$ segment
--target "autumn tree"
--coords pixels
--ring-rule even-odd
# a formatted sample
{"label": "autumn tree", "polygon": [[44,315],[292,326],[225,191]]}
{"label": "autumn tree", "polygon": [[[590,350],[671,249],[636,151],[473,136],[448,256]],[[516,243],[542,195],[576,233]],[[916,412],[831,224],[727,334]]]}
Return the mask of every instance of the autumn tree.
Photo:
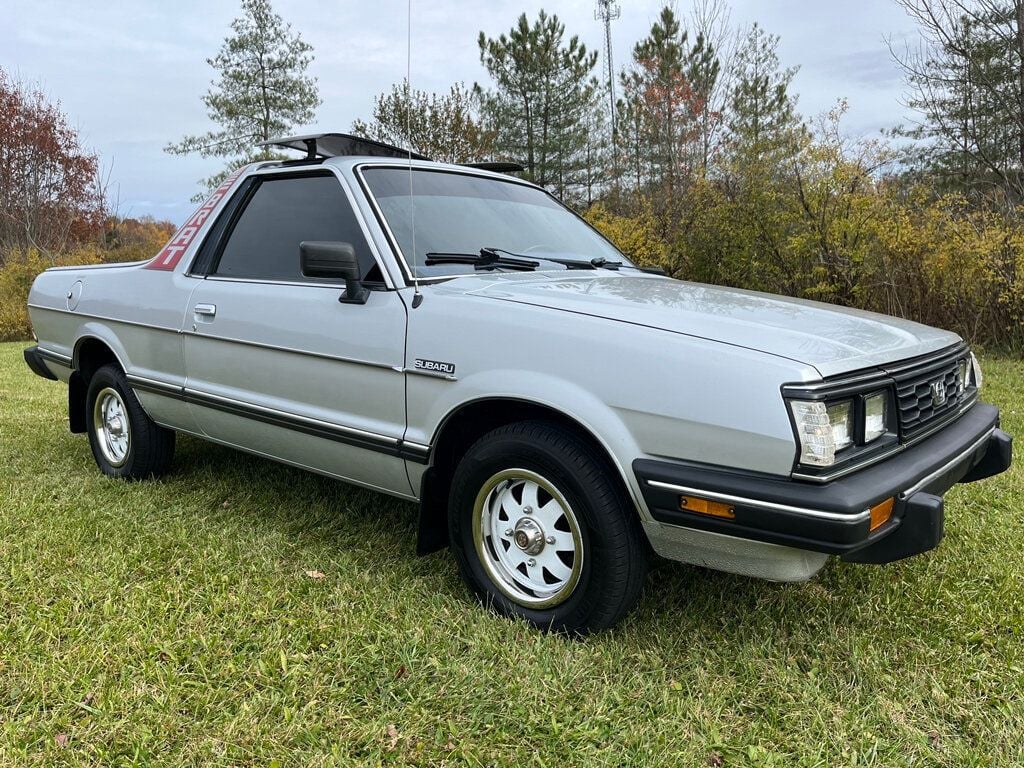
{"label": "autumn tree", "polygon": [[708,96],[718,77],[719,64],[713,50],[701,35],[690,45],[689,38],[672,9],[666,5],[646,37],[634,46],[632,63],[622,74],[623,99],[621,103],[624,156],[637,190],[649,187],[671,200],[683,183],[699,169],[703,173],[706,156],[700,141]]}
{"label": "autumn tree", "polygon": [[474,88],[480,96],[486,123],[494,129],[496,148],[500,154],[525,166],[528,178],[564,197],[579,199],[592,182],[591,134],[603,105],[599,85],[593,73],[597,63],[597,54],[589,51],[576,35],[566,39],[564,24],[554,15],[549,16],[542,10],[532,25],[524,13],[508,33],[491,39],[481,32],[478,39],[481,62],[492,79],[491,89],[478,84]]}
{"label": "autumn tree", "polygon": [[456,83],[443,95],[409,88],[408,83],[402,82],[376,97],[370,122],[355,120],[352,127],[352,133],[412,150],[438,161],[460,163],[490,160],[494,151],[494,131],[484,127],[479,112],[480,96],[460,83]]}
{"label": "autumn tree", "polygon": [[97,156],[84,148],[76,131],[70,127],[58,103],[51,103],[40,88],[15,81],[0,68],[0,266],[11,253],[33,249],[49,254],[97,237],[103,226],[105,202],[97,177],[99,162]]}
{"label": "autumn tree", "polygon": [[291,132],[295,126],[311,122],[320,103],[316,80],[305,73],[313,58],[312,49],[273,9],[269,0],[242,0],[243,15],[231,23],[232,35],[226,38],[218,54],[206,62],[218,72],[219,78],[202,98],[210,118],[218,127],[200,135],[187,136],[178,142],[166,145],[165,151],[179,155],[197,153],[203,157],[230,158],[227,168],[202,182],[206,189],[215,188],[233,168],[243,163],[274,158],[276,154],[259,143]]}
{"label": "autumn tree", "polygon": [[815,121],[813,138],[802,142],[799,150],[787,164],[786,195],[792,225],[784,230],[796,257],[778,267],[797,277],[796,287],[803,296],[849,305],[860,299],[858,292],[867,291],[871,281],[873,237],[878,219],[885,215],[879,203],[879,188],[896,156],[886,141],[874,137],[848,138],[842,131],[841,122],[848,109],[846,100],[840,100],[835,107]]}

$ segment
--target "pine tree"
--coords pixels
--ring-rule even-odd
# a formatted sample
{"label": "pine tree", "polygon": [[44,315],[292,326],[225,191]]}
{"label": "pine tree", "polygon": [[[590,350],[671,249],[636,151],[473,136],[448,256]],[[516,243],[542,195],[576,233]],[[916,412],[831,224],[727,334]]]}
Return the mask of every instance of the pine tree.
{"label": "pine tree", "polygon": [[777,55],[778,37],[767,33],[755,22],[737,53],[734,74],[734,82],[729,112],[728,127],[734,156],[750,161],[778,162],[792,145],[793,138],[800,131],[801,125],[795,106],[795,97],[790,94],[789,88],[798,68],[783,68]]}
{"label": "pine tree", "polygon": [[295,126],[311,122],[320,103],[316,80],[305,73],[313,58],[312,49],[272,8],[269,0],[242,0],[243,15],[231,23],[232,35],[226,39],[217,55],[206,62],[219,73],[219,78],[202,98],[210,118],[219,127],[204,134],[184,137],[181,141],[167,145],[164,151],[180,155],[196,153],[203,157],[231,158],[227,168],[202,182],[207,189],[216,187],[233,168],[242,163],[274,158],[274,153],[259,143],[291,132]]}
{"label": "pine tree", "polygon": [[492,159],[494,148],[494,131],[484,128],[479,113],[479,96],[460,83],[453,84],[447,94],[435,94],[408,88],[407,82],[392,87],[390,91],[376,96],[371,122],[356,120],[352,127],[353,133],[402,147],[406,147],[435,160],[453,163],[464,163]]}
{"label": "pine tree", "polygon": [[717,117],[710,108],[710,99],[719,79],[720,63],[713,46],[699,33],[693,45],[671,7],[665,6],[647,36],[634,46],[632,63],[621,75],[623,98],[620,103],[620,142],[626,179],[637,190],[649,189],[669,204],[694,177],[706,174],[710,153],[710,143]]}
{"label": "pine tree", "polygon": [[698,165],[696,170],[703,176],[707,175],[716,136],[721,122],[722,114],[715,106],[715,96],[720,84],[722,64],[715,46],[699,31],[689,54],[685,73],[694,94],[696,131],[698,138]]}
{"label": "pine tree", "polygon": [[919,125],[898,129],[896,133],[919,141],[911,158],[942,188],[963,192],[977,199],[992,198],[1011,209],[1024,202],[1024,0],[977,0],[968,4],[959,0],[896,0],[919,25],[923,41],[919,49],[894,55],[903,69],[911,92],[908,105],[923,115]]}
{"label": "pine tree", "polygon": [[726,154],[722,162],[723,189],[733,208],[735,230],[740,233],[733,263],[744,283],[764,287],[777,284],[790,293],[798,292],[800,283],[797,275],[789,273],[797,265],[786,257],[786,248],[798,218],[792,193],[800,178],[795,168],[799,154],[808,142],[809,135],[796,112],[795,99],[789,89],[797,69],[782,67],[777,53],[778,37],[767,33],[755,23],[748,31],[738,49],[733,64],[732,85],[726,122],[727,129]]}
{"label": "pine tree", "polygon": [[481,99],[488,123],[495,131],[499,154],[524,164],[528,178],[551,189],[560,196],[578,200],[592,187],[592,172],[588,167],[591,151],[591,130],[601,106],[599,85],[593,74],[598,54],[589,52],[575,35],[565,42],[565,27],[556,16],[541,11],[532,26],[524,13],[509,33],[490,39],[482,31],[478,39],[481,61],[494,83],[490,91],[477,83],[475,90]]}

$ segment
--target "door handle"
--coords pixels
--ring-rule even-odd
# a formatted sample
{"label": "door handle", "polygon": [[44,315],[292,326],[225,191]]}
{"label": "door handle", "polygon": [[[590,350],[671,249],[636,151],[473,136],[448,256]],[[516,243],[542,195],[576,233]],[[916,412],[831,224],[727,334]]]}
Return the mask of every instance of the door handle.
{"label": "door handle", "polygon": [[213,304],[196,304],[194,308],[194,314],[207,317],[214,317],[216,314],[216,306]]}

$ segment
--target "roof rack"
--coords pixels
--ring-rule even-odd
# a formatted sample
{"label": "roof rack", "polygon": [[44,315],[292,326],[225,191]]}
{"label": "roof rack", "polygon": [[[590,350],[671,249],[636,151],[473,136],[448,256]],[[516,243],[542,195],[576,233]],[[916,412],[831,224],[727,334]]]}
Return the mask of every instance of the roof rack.
{"label": "roof rack", "polygon": [[500,173],[508,173],[521,172],[525,171],[525,167],[519,163],[500,161],[487,161],[483,162],[461,163],[462,166]]}
{"label": "roof rack", "polygon": [[429,160],[429,158],[414,152],[370,139],[341,133],[324,133],[271,139],[261,144],[261,146],[272,146],[295,149],[307,152],[307,159],[312,160],[319,157],[326,158],[341,156],[361,155],[377,157],[410,158],[420,160]]}
{"label": "roof rack", "polygon": [[[361,156],[384,157],[429,161],[430,158],[412,151],[371,139],[340,133],[322,133],[270,139],[260,145],[295,149],[306,152],[306,160],[344,156]],[[468,167],[500,173],[510,173],[521,172],[526,169],[518,163],[498,161],[489,161],[459,164]]]}

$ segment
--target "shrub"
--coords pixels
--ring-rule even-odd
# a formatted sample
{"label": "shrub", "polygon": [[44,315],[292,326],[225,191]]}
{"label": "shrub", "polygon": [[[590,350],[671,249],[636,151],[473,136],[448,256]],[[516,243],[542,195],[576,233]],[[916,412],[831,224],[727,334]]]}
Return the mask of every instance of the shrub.
{"label": "shrub", "polygon": [[925,191],[919,191],[908,200],[883,199],[880,203],[887,211],[880,217],[873,241],[875,245],[869,277],[858,288],[857,303],[868,308],[899,315],[956,331],[969,340],[1018,351],[1024,346],[1024,290],[1018,277],[1018,266],[1024,258],[1024,228],[996,212],[971,208],[964,197],[952,194],[933,201],[925,200]]}
{"label": "shrub", "polygon": [[100,262],[98,248],[83,248],[62,255],[50,257],[43,256],[39,251],[32,249],[26,252],[16,252],[9,255],[0,269],[0,341],[22,340],[32,337],[27,307],[27,298],[33,281],[39,273],[52,266],[86,264],[95,264]]}
{"label": "shrub", "polygon": [[612,213],[602,203],[596,203],[589,208],[584,215],[585,219],[606,237],[620,250],[641,266],[666,268],[667,249],[658,232],[656,219],[647,207],[634,216],[625,216]]}
{"label": "shrub", "polygon": [[957,332],[971,343],[1014,351],[1024,350],[1024,290],[1017,266],[1024,261],[1024,225],[998,212],[974,208],[961,195],[936,198],[928,186],[908,187],[868,177],[849,164],[834,163],[817,174],[805,166],[799,188],[777,179],[750,189],[731,190],[724,184],[700,180],[689,187],[675,219],[661,222],[648,212],[630,216],[616,215],[597,203],[585,216],[626,253],[645,265],[659,265],[678,278],[819,300],[900,316]]}

